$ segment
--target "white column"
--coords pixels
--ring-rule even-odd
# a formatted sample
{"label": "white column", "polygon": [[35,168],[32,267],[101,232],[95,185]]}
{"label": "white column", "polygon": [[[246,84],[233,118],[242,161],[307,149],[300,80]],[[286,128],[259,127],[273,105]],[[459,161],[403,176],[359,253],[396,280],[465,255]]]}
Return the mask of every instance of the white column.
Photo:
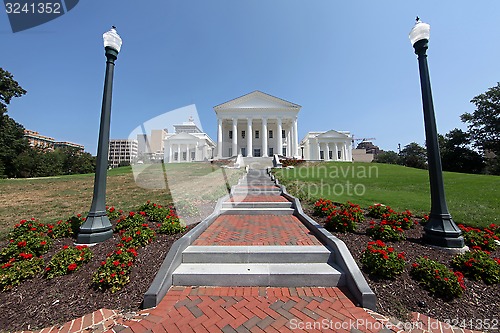
{"label": "white column", "polygon": [[351,162],[352,162],[352,144],[349,143],[348,146],[348,161]]}
{"label": "white column", "polygon": [[247,134],[246,132],[247,140],[247,155],[248,157],[252,157],[253,155],[253,147],[252,143],[253,137],[253,130],[252,123],[253,119],[252,118],[248,118],[247,121]]}
{"label": "white column", "polygon": [[278,155],[282,155],[283,148],[282,135],[282,120],[283,119],[279,118],[277,120],[277,145],[276,152]]}
{"label": "white column", "polygon": [[181,146],[179,143],[177,148],[178,156],[177,162],[180,163],[181,159]]}
{"label": "white column", "polygon": [[217,146],[217,156],[218,158],[222,158],[222,119],[219,118],[218,121],[218,127]]}
{"label": "white column", "polygon": [[237,148],[237,139],[238,135],[237,130],[237,120],[238,119],[234,118],[232,120],[232,155],[234,156],[238,155]]}
{"label": "white column", "polygon": [[334,156],[334,161],[337,161],[338,159],[338,146],[336,142],[335,145],[335,150],[333,154],[334,155],[333,158]]}
{"label": "white column", "polygon": [[294,144],[293,156],[298,156],[298,131],[297,122],[297,118],[295,118],[293,124],[293,146]]}
{"label": "white column", "polygon": [[342,161],[347,161],[347,147],[345,141],[342,146]]}
{"label": "white column", "polygon": [[171,142],[168,142],[168,163],[172,163],[173,162],[173,158],[172,154],[173,154],[172,150],[172,146]]}
{"label": "white column", "polygon": [[263,151],[261,155],[263,157],[267,157],[268,155],[268,144],[267,140],[268,136],[267,125],[267,118],[263,118],[262,121],[262,149]]}
{"label": "white column", "polygon": [[329,155],[329,149],[330,151],[329,143],[326,143],[326,150],[325,155],[326,153],[325,158],[325,160],[328,160],[326,161],[330,160]]}
{"label": "white column", "polygon": [[317,147],[317,160],[321,160],[321,153],[320,155],[321,149],[321,145],[319,141],[318,140]]}
{"label": "white column", "polygon": [[291,134],[291,127],[287,132],[286,130],[286,135],[287,145],[286,150],[287,148],[286,155],[287,157],[291,157],[292,155],[292,151]]}

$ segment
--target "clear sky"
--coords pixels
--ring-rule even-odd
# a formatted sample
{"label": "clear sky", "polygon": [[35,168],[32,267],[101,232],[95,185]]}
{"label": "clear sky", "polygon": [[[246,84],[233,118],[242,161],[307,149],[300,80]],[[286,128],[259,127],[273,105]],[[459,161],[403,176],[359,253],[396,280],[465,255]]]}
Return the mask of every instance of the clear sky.
{"label": "clear sky", "polygon": [[216,141],[216,120],[214,106],[256,90],[261,91],[303,106],[299,116],[299,140],[309,131],[330,130],[348,130],[358,138],[375,137],[374,143],[386,150],[397,150],[397,143],[404,145],[414,141],[424,145],[423,119],[417,60],[407,36],[417,15],[432,27],[428,55],[439,132],[444,133],[456,127],[465,128],[458,116],[475,109],[469,100],[500,82],[500,1],[441,1],[361,0],[355,1],[311,0],[216,0],[204,1],[180,0],[172,1],[82,0],[72,11],[46,24],[18,33],[12,34],[5,10],[0,13],[0,31],[1,41],[0,66],[10,71],[28,94],[11,102],[8,114],[27,128],[57,139],[84,144],[88,152],[96,152],[105,65],[102,34],[115,24],[124,42],[115,67],[111,131],[111,138],[127,138],[130,132],[142,123],[168,111],[195,104],[204,130]]}

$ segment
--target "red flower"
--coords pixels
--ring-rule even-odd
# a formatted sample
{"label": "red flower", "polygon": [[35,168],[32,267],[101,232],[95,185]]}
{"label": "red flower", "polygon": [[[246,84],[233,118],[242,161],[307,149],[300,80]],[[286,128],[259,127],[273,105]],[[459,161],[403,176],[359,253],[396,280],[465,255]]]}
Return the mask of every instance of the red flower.
{"label": "red flower", "polygon": [[118,250],[115,252],[117,255],[121,255],[122,254],[122,250]]}
{"label": "red flower", "polygon": [[148,227],[148,224],[147,223],[143,223],[142,226],[143,227]]}
{"label": "red flower", "polygon": [[82,215],[81,214],[77,214],[77,217],[80,218],[81,218]]}
{"label": "red flower", "polygon": [[47,267],[46,266],[45,271],[49,271],[52,269],[49,267]]}
{"label": "red flower", "polygon": [[136,232],[137,235],[140,235],[141,233],[140,229],[139,231],[138,229]]}
{"label": "red flower", "polygon": [[42,241],[41,240],[40,245],[42,245],[42,246],[47,244],[47,242],[46,241]]}
{"label": "red flower", "polygon": [[117,260],[113,262],[114,267],[115,266],[119,266],[120,264],[121,263]]}
{"label": "red flower", "polygon": [[418,265],[420,264],[414,263],[413,262],[412,267],[416,268],[420,266]]}
{"label": "red flower", "polygon": [[68,268],[69,271],[73,271],[78,267],[76,263],[73,263],[69,265]]}
{"label": "red flower", "polygon": [[112,279],[113,278],[116,276],[116,273],[113,273],[110,275]]}
{"label": "red flower", "polygon": [[67,245],[65,245],[64,244],[63,249],[67,249],[70,247]]}
{"label": "red flower", "polygon": [[33,255],[31,253],[27,253],[21,252],[23,253],[19,253],[19,256],[24,259],[29,259],[33,258]]}
{"label": "red flower", "polygon": [[18,242],[17,246],[21,248],[21,247],[25,247],[27,244],[27,242],[25,241],[21,241],[19,242]]}
{"label": "red flower", "polygon": [[129,216],[132,217],[136,214],[133,212],[129,212]]}
{"label": "red flower", "polygon": [[141,214],[139,215],[146,216],[146,213],[143,211],[142,211],[138,213]]}

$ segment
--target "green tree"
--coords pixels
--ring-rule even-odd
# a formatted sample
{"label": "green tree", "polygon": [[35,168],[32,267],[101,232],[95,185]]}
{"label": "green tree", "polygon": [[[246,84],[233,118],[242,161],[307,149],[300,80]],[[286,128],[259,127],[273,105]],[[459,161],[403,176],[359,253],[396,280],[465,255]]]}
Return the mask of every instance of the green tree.
{"label": "green tree", "polygon": [[399,164],[400,162],[400,158],[398,154],[396,152],[392,151],[384,151],[375,156],[373,162],[379,163],[394,164]]}
{"label": "green tree", "polygon": [[414,142],[412,142],[404,147],[400,154],[400,164],[405,166],[423,169],[427,169],[427,158],[426,149]]}
{"label": "green tree", "polygon": [[453,129],[444,136],[440,135],[439,140],[440,150],[443,170],[447,171],[467,173],[479,173],[483,172],[485,165],[484,158],[478,153],[470,148],[470,140],[467,133],[459,129]]}
{"label": "green tree", "polygon": [[14,80],[13,75],[9,72],[0,67],[0,116],[3,116],[7,111],[7,106],[10,102],[13,97],[20,97],[27,92],[19,85],[17,81]]}
{"label": "green tree", "polygon": [[7,115],[0,116],[0,177],[15,177],[17,173],[15,169],[14,159],[24,152],[30,149],[28,141],[24,136],[24,127],[15,121]]}
{"label": "green tree", "polygon": [[491,87],[484,93],[475,97],[470,101],[476,106],[476,110],[472,113],[465,113],[461,116],[461,120],[467,124],[468,128],[468,133],[474,146],[482,151],[486,155],[491,154],[487,160],[487,168],[489,173],[500,174],[500,81],[495,87]]}

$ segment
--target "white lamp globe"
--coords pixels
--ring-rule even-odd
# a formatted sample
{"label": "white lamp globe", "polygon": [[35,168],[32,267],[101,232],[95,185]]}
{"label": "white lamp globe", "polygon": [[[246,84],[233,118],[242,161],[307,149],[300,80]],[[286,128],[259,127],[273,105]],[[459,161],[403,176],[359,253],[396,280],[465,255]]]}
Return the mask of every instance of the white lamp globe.
{"label": "white lamp globe", "polygon": [[424,39],[429,40],[430,34],[430,25],[422,22],[417,18],[417,22],[416,23],[412,29],[409,35],[410,40],[412,45],[413,45],[417,42]]}
{"label": "white lamp globe", "polygon": [[117,51],[118,52],[120,52],[121,47],[122,43],[122,40],[118,34],[115,27],[113,25],[112,29],[107,32],[103,34],[104,46],[105,47],[109,47]]}

